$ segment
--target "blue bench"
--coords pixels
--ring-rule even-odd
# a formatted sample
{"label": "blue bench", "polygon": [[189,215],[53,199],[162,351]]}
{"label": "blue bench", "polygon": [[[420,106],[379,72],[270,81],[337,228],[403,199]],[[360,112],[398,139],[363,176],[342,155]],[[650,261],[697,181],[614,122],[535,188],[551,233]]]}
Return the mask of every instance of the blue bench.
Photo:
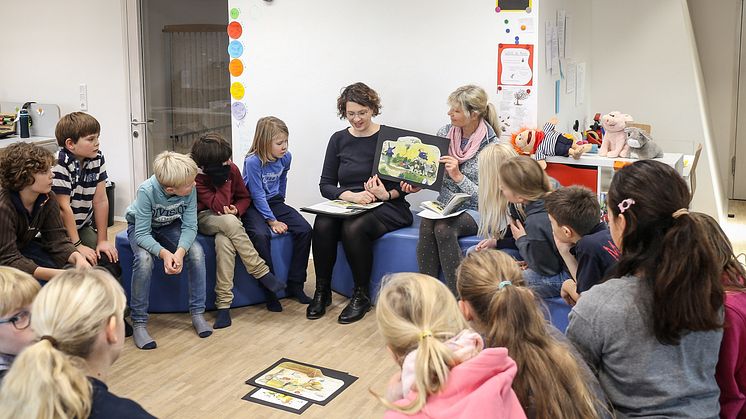
{"label": "blue bench", "polygon": [[[156,258],[151,284],[149,312],[188,312],[188,283],[185,272],[175,275],[165,275],[162,261]],[[232,307],[239,307],[261,303],[265,301],[264,294],[257,280],[246,271],[242,261],[237,257],[235,270]],[[196,239],[204,249],[206,269],[206,310],[215,310],[216,259],[215,254],[214,237],[198,234]],[[292,252],[292,237],[288,235],[273,235],[271,245],[274,273],[279,280],[286,281]],[[131,293],[131,284],[133,255],[126,231],[121,231],[116,237],[115,243],[118,251],[123,272],[122,277],[122,282],[128,301]],[[278,293],[278,297],[284,297],[284,291]]]}

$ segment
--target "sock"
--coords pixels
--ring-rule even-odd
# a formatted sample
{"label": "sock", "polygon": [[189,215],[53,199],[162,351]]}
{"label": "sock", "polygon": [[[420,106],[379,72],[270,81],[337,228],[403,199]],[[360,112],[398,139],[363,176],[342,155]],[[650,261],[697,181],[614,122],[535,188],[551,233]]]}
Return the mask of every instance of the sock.
{"label": "sock", "polygon": [[196,332],[200,338],[205,338],[209,336],[213,333],[213,329],[207,322],[204,318],[203,314],[192,314],[192,323],[194,328]]}
{"label": "sock", "polygon": [[213,328],[218,329],[229,327],[232,323],[229,310],[228,308],[224,309],[218,309],[216,319],[213,325]]}
{"label": "sock", "polygon": [[271,291],[265,290],[266,302],[266,308],[271,312],[282,312],[283,308],[281,304],[276,295]]}
{"label": "sock", "polygon": [[259,282],[272,292],[277,292],[285,288],[285,284],[276,278],[272,272],[268,272],[268,273],[261,277],[257,278]]}
{"label": "sock", "polygon": [[288,297],[292,297],[298,300],[299,303],[304,304],[308,304],[313,301],[312,298],[308,297],[304,292],[303,283],[292,282],[288,282],[287,293]]}
{"label": "sock", "polygon": [[135,327],[133,329],[133,336],[135,344],[139,349],[147,350],[154,349],[157,347],[155,340],[149,335],[147,330],[145,324],[135,324]]}
{"label": "sock", "polygon": [[125,337],[131,337],[133,334],[133,328],[130,324],[126,319],[124,319],[125,329]]}

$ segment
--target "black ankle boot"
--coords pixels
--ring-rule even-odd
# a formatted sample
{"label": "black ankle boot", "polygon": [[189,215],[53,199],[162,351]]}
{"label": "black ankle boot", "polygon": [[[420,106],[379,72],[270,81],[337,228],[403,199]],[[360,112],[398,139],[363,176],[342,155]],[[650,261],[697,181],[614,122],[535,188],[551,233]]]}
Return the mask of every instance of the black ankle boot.
{"label": "black ankle boot", "polygon": [[372,308],[371,301],[366,290],[360,287],[356,287],[349,303],[341,313],[337,321],[342,324],[347,324],[355,322],[362,319],[367,312]]}
{"label": "black ankle boot", "polygon": [[308,306],[306,316],[309,319],[318,319],[325,315],[326,309],[331,303],[331,294],[330,283],[327,281],[317,279],[316,288],[313,299]]}

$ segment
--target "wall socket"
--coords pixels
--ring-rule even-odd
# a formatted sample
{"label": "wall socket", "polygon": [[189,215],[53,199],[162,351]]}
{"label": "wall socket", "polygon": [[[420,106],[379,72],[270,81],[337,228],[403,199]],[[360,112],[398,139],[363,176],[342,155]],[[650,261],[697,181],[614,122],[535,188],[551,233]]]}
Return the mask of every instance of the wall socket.
{"label": "wall socket", "polygon": [[85,84],[80,84],[79,87],[79,105],[81,111],[87,111],[88,109],[87,87],[87,85]]}

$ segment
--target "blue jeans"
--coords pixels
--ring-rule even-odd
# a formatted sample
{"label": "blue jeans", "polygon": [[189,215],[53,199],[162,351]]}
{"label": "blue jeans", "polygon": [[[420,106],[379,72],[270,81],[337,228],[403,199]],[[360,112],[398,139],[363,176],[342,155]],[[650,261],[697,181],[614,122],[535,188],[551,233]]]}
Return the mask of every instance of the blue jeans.
{"label": "blue jeans", "polygon": [[[135,228],[134,224],[129,224],[127,230],[129,240],[134,256],[133,263],[132,284],[130,305],[131,309],[131,319],[134,324],[145,324],[148,319],[149,294],[155,256],[136,244],[134,233]],[[201,245],[195,240],[184,258],[184,267],[188,276],[189,304],[189,310],[192,315],[204,313],[206,296],[206,273],[204,252]],[[181,221],[175,221],[165,226],[151,229],[151,234],[163,247],[172,252],[176,251],[181,232]]]}
{"label": "blue jeans", "polygon": [[523,270],[523,278],[527,286],[533,290],[536,294],[542,298],[550,298],[559,297],[562,285],[565,280],[570,278],[570,274],[568,272],[564,271],[552,276],[544,276],[530,269]]}

